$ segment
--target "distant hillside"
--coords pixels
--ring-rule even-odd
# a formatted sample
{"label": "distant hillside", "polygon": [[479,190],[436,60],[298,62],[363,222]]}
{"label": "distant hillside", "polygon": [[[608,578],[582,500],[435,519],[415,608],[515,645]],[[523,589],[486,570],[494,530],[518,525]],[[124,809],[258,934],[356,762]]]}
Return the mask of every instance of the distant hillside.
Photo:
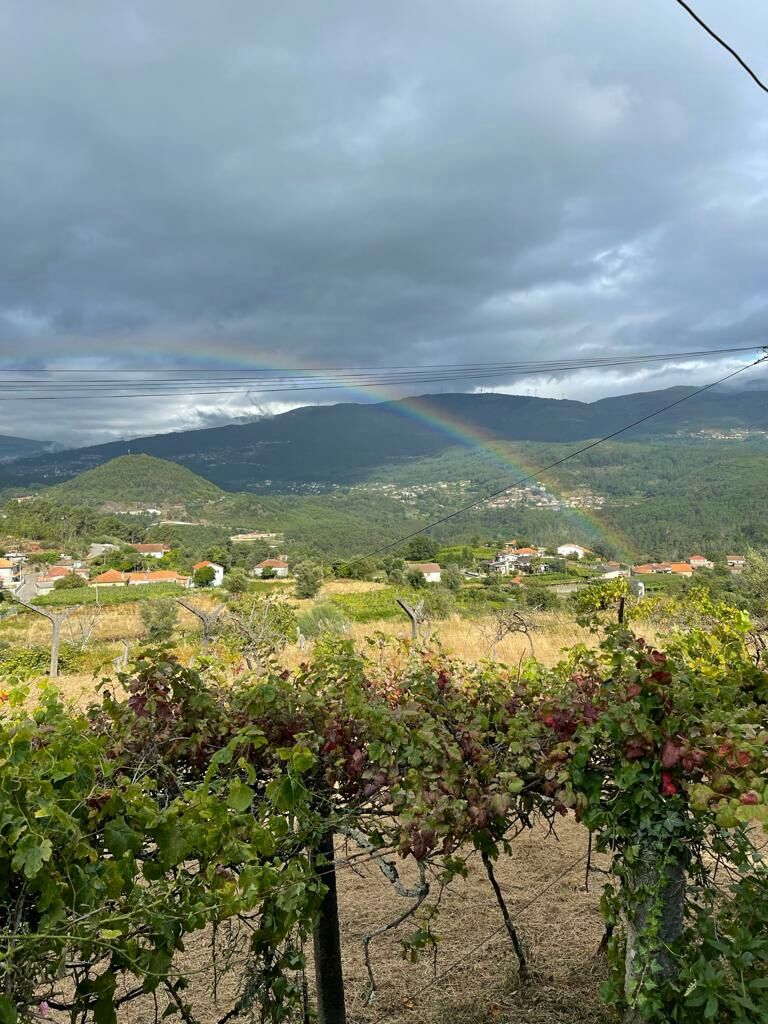
{"label": "distant hillside", "polygon": [[215,485],[176,463],[141,454],[118,457],[52,488],[46,493],[46,497],[61,503],[96,508],[116,509],[121,506],[127,509],[154,507],[160,508],[184,506],[218,499],[222,493]]}
{"label": "distant hillside", "polygon": [[[593,403],[493,394],[442,394],[399,402],[305,407],[251,423],[167,434],[106,444],[23,460],[0,467],[0,487],[49,485],[128,453],[142,453],[180,463],[229,491],[262,490],[279,485],[316,481],[323,483],[349,483],[368,479],[385,467],[401,465],[407,477],[407,460],[437,455],[460,442],[472,448],[471,436],[510,441],[575,442],[608,434],[690,393],[692,389],[676,388],[610,398]],[[620,436],[621,441],[695,434],[701,431],[768,431],[768,392],[751,391],[740,393],[711,391],[696,397]]]}
{"label": "distant hillside", "polygon": [[48,451],[51,447],[48,443],[25,438],[4,435],[0,435],[0,464],[18,459],[31,457]]}

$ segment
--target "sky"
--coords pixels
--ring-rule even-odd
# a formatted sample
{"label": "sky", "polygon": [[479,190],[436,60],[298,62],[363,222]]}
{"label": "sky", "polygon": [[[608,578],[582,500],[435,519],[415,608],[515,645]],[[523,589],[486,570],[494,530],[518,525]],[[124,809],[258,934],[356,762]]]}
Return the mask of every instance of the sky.
{"label": "sky", "polygon": [[[768,96],[671,0],[626,4],[608,0],[290,0],[282,5],[255,0],[41,0],[0,2],[0,369],[48,374],[63,367],[151,373],[160,368],[389,366],[557,358],[763,344],[768,296]],[[327,393],[250,394],[125,400],[0,401],[0,432],[76,444],[223,422],[329,398]],[[708,381],[743,362],[739,355],[631,370],[495,380],[495,390],[591,400],[608,394]],[[696,9],[767,79],[768,6],[748,0],[697,0]]]}

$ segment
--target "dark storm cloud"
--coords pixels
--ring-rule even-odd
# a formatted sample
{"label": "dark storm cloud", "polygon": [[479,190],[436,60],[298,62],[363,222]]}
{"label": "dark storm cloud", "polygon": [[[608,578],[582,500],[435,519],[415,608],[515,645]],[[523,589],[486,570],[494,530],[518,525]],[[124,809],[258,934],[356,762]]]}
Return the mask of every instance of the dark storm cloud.
{"label": "dark storm cloud", "polygon": [[[0,351],[6,364],[123,366],[249,364],[348,365],[548,358],[568,352],[659,351],[762,342],[766,306],[768,105],[762,92],[669,0],[622,6],[606,0],[490,0],[292,3],[167,1],[1,3],[0,173]],[[104,403],[4,406],[0,431],[85,439],[216,422],[244,415],[260,397],[218,400]],[[722,363],[640,374],[533,381],[542,392],[582,397],[711,376]],[[700,0],[699,10],[768,73],[768,9]]]}

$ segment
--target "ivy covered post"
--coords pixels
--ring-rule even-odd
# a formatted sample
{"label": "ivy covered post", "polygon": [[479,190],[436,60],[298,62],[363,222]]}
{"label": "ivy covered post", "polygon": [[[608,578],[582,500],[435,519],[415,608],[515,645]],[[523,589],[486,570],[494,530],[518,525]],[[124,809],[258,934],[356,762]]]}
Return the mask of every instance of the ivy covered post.
{"label": "ivy covered post", "polygon": [[670,843],[665,850],[656,843],[640,844],[637,861],[627,868],[624,879],[625,893],[625,929],[626,933],[624,989],[627,1006],[624,1018],[626,1024],[640,1024],[649,1018],[643,1007],[646,982],[654,989],[674,981],[678,975],[679,961],[673,951],[684,930],[687,865],[684,850]]}
{"label": "ivy covered post", "polygon": [[342,962],[336,873],[335,868],[334,831],[327,831],[319,843],[316,860],[326,891],[321,903],[318,917],[313,932],[313,940],[318,1018],[319,1024],[346,1024],[346,1016]]}

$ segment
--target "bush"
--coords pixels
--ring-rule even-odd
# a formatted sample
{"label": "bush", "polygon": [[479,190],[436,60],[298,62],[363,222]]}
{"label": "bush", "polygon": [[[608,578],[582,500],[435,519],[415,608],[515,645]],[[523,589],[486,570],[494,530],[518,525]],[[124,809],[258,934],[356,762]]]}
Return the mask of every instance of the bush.
{"label": "bush", "polygon": [[196,587],[210,587],[215,579],[215,570],[209,566],[205,566],[196,570],[193,575],[193,581]]}
{"label": "bush", "polygon": [[295,592],[296,596],[302,599],[306,599],[314,597],[318,592],[322,582],[323,574],[321,566],[314,561],[306,560],[295,567],[295,577],[296,581]]}
{"label": "bush", "polygon": [[336,604],[329,601],[323,602],[301,614],[297,618],[298,629],[305,637],[314,639],[328,635],[341,636],[348,632],[349,623],[341,608]]}
{"label": "bush", "polygon": [[150,642],[157,643],[166,641],[171,638],[178,619],[178,606],[172,598],[161,598],[156,600],[143,602],[140,607],[140,612],[144,628],[145,635]]}
{"label": "bush", "polygon": [[[42,645],[34,645],[27,647],[14,647],[6,645],[0,651],[0,677],[14,677],[23,681],[48,674],[50,662],[50,647]],[[72,644],[62,643],[59,652],[59,673],[75,671],[84,655]]]}
{"label": "bush", "polygon": [[427,588],[423,598],[423,610],[426,617],[432,619],[443,619],[448,617],[454,612],[456,608],[453,596],[448,589],[438,586],[431,586]]}
{"label": "bush", "polygon": [[241,569],[232,569],[224,578],[222,585],[228,592],[234,596],[246,593],[249,587],[249,579],[246,572]]}
{"label": "bush", "polygon": [[87,587],[87,583],[81,576],[74,572],[71,573],[56,580],[53,590],[58,591],[80,589]]}

